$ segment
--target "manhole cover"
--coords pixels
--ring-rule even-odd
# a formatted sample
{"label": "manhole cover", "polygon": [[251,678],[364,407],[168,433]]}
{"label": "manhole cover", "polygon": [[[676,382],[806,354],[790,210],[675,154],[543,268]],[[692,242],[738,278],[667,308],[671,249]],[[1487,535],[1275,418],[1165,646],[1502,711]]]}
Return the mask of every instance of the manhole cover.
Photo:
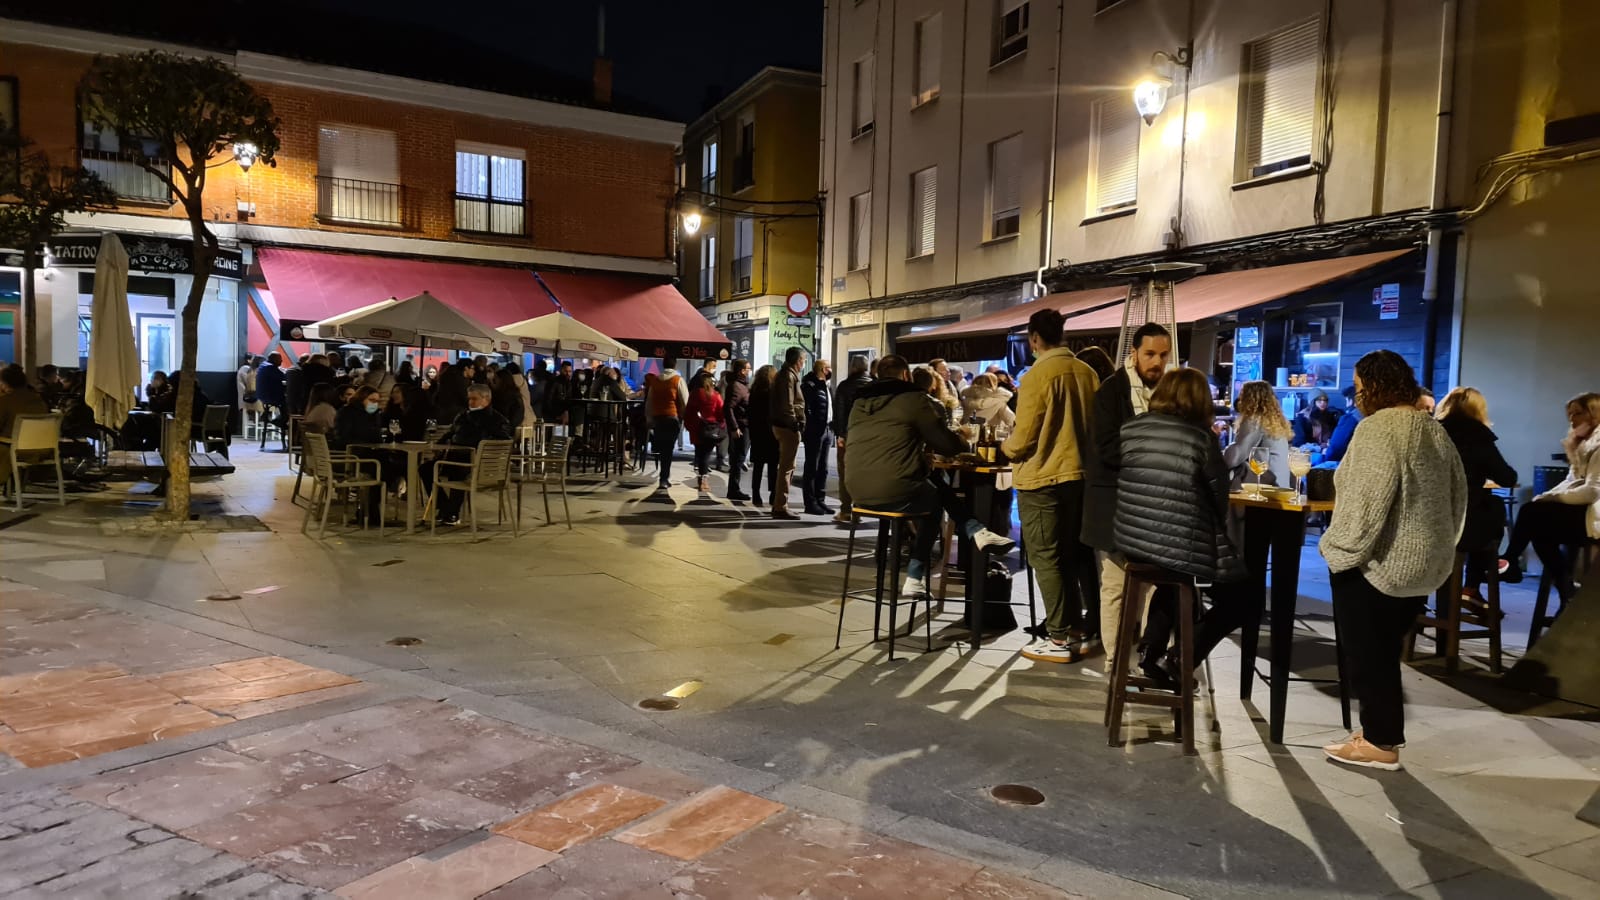
{"label": "manhole cover", "polygon": [[420,638],[412,637],[396,637],[386,641],[387,644],[395,646],[412,646],[421,644],[424,641]]}
{"label": "manhole cover", "polygon": [[993,798],[1003,803],[1018,805],[1039,805],[1045,800],[1045,796],[1038,790],[1028,786],[1013,784],[1007,784],[994,787],[990,792]]}
{"label": "manhole cover", "polygon": [[232,593],[214,593],[206,596],[205,600],[211,602],[236,601],[240,599],[240,595]]}
{"label": "manhole cover", "polygon": [[642,709],[656,711],[667,711],[679,709],[680,705],[678,700],[667,697],[652,697],[639,702],[638,706]]}

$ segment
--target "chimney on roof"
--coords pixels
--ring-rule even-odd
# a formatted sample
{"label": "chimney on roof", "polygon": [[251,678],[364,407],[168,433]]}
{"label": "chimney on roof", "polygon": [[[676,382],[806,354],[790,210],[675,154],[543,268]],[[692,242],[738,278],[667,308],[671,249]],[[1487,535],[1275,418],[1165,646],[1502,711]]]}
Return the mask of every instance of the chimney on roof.
{"label": "chimney on roof", "polygon": [[605,8],[603,4],[598,7],[597,22],[597,52],[593,67],[593,100],[600,105],[610,105],[612,101],[612,90],[613,76],[612,61],[606,56],[605,43]]}

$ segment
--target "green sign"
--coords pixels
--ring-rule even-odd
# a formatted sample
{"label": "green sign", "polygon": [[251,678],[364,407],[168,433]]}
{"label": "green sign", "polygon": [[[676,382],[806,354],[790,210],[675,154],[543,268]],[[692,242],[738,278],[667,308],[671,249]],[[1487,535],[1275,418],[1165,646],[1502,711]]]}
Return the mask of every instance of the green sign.
{"label": "green sign", "polygon": [[774,306],[769,309],[769,328],[768,341],[772,364],[781,368],[787,350],[794,345],[800,347],[806,352],[808,359],[812,356],[815,341],[813,320],[809,317],[802,319],[792,319],[784,306]]}

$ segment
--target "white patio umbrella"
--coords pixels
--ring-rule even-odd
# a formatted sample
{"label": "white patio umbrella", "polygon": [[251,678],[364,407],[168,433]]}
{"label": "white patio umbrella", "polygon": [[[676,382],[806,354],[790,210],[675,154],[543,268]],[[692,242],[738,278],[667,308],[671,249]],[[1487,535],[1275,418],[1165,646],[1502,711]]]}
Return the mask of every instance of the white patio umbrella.
{"label": "white patio umbrella", "polygon": [[394,305],[399,301],[392,297],[324,319],[305,327],[302,332],[308,340],[327,340],[344,337],[339,327],[345,322]]}
{"label": "white patio umbrella", "polygon": [[581,353],[596,356],[603,356],[629,361],[638,360],[637,351],[562,312],[555,312],[498,328],[501,333],[516,340],[512,341],[513,348],[519,344],[525,351],[544,351],[555,355]]}
{"label": "white patio umbrella", "polygon": [[91,330],[86,380],[86,401],[93,410],[97,423],[110,428],[120,428],[129,414],[140,378],[140,368],[127,296],[129,258],[118,236],[108,231],[103,237],[97,256],[91,311]]}
{"label": "white patio umbrella", "polygon": [[314,323],[317,333],[321,339],[336,337],[371,344],[375,343],[484,352],[491,352],[509,341],[496,330],[449,306],[429,293],[425,292],[403,300],[389,300]]}

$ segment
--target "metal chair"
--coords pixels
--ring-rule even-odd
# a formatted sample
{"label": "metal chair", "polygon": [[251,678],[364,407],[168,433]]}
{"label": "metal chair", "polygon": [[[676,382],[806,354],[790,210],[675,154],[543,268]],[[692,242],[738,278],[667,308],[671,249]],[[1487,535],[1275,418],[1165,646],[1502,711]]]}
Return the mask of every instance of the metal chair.
{"label": "metal chair", "polygon": [[[320,498],[322,505],[319,523],[318,539],[324,537],[327,518],[336,492],[358,489],[358,513],[366,513],[365,504],[366,488],[382,488],[383,482],[379,460],[351,457],[335,460],[330,451],[325,434],[309,433],[304,436],[304,452],[303,465],[309,465],[313,474],[315,488],[302,524],[302,533],[306,532],[313,509]],[[380,492],[379,509],[379,537],[383,537],[382,501]],[[363,477],[361,469],[369,464],[373,469],[371,477]],[[363,531],[367,516],[361,515]]]}
{"label": "metal chair", "polygon": [[16,510],[22,510],[27,469],[53,465],[56,477],[57,504],[65,505],[64,479],[59,446],[63,415],[59,413],[35,415],[19,415],[14,419],[9,443],[6,448],[9,453]]}
{"label": "metal chair", "polygon": [[554,484],[560,487],[562,504],[569,530],[573,530],[566,487],[568,457],[570,445],[568,436],[551,436],[544,439],[544,453],[517,458],[517,467],[512,476],[517,486],[517,494],[515,510],[516,520],[519,525],[523,504],[523,485],[536,484],[542,487],[546,522],[552,523],[549,498],[549,487]]}
{"label": "metal chair", "polygon": [[[472,508],[471,533],[476,538],[478,526],[478,508],[473,496],[480,491],[495,491],[498,496],[499,523],[503,523],[510,503],[510,481],[513,440],[495,440],[481,442],[475,451],[471,462],[441,460],[434,463],[435,475],[425,510],[436,510],[436,499],[440,488],[466,491],[466,503]],[[465,480],[447,480],[444,475],[446,467],[468,470]],[[436,534],[437,519],[430,521],[430,533]],[[513,536],[519,535],[515,514],[513,515]]]}
{"label": "metal chair", "polygon": [[214,404],[205,406],[201,422],[194,424],[194,433],[191,438],[191,444],[199,444],[201,452],[212,452],[214,447],[226,457],[229,445],[228,422],[232,410],[231,406]]}

